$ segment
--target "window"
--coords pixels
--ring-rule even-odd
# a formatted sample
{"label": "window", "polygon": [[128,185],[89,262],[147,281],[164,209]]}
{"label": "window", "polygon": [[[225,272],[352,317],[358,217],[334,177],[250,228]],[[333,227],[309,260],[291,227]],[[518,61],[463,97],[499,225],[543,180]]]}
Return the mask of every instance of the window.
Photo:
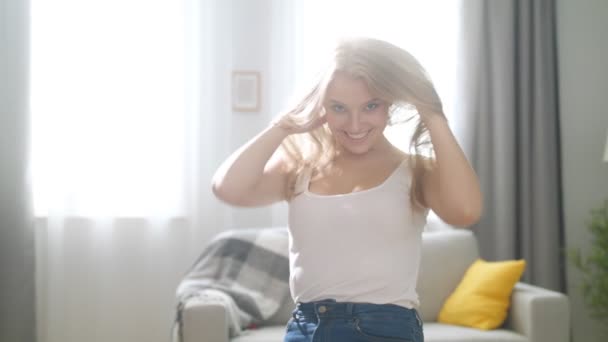
{"label": "window", "polygon": [[53,1],[33,0],[31,4],[31,152],[32,181],[35,215],[43,216],[55,213],[79,216],[140,216],[174,214],[180,210],[183,181],[183,160],[185,120],[185,62],[184,5],[179,1],[108,0],[100,1],[60,0]]}

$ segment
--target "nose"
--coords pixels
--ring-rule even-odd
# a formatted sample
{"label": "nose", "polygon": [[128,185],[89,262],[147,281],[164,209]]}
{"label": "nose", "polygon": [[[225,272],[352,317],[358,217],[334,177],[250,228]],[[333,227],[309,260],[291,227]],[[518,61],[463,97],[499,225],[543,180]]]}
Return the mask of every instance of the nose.
{"label": "nose", "polygon": [[361,126],[361,117],[358,113],[354,112],[350,117],[350,119],[348,124],[348,128],[349,132],[354,133],[358,133]]}

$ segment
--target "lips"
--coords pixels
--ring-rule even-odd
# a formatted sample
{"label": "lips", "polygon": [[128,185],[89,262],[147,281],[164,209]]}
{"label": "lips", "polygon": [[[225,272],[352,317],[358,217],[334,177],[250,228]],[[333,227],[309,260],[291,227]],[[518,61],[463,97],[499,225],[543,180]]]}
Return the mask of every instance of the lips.
{"label": "lips", "polygon": [[343,132],[347,135],[346,136],[353,140],[362,140],[366,138],[369,134],[372,131],[370,130],[367,131],[355,133],[347,132]]}

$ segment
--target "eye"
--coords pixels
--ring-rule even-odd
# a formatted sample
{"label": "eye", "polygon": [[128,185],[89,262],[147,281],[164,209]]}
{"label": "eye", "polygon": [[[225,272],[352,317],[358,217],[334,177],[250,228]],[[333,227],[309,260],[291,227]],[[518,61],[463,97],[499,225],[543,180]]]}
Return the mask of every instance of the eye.
{"label": "eye", "polygon": [[374,102],[367,104],[365,108],[366,111],[372,111],[378,108],[379,106],[379,104]]}
{"label": "eye", "polygon": [[333,111],[338,112],[343,112],[345,111],[345,107],[339,104],[333,104],[331,107]]}

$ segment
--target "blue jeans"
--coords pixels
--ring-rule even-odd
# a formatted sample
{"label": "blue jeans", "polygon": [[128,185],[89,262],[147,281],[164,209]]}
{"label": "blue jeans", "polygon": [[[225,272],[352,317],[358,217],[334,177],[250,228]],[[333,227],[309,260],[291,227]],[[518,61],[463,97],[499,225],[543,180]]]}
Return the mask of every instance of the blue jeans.
{"label": "blue jeans", "polygon": [[284,342],[338,342],[342,341],[355,342],[424,342],[422,321],[416,310],[390,304],[377,304],[338,302],[332,299],[307,303],[298,303],[296,308],[293,312],[293,317],[287,324]]}

